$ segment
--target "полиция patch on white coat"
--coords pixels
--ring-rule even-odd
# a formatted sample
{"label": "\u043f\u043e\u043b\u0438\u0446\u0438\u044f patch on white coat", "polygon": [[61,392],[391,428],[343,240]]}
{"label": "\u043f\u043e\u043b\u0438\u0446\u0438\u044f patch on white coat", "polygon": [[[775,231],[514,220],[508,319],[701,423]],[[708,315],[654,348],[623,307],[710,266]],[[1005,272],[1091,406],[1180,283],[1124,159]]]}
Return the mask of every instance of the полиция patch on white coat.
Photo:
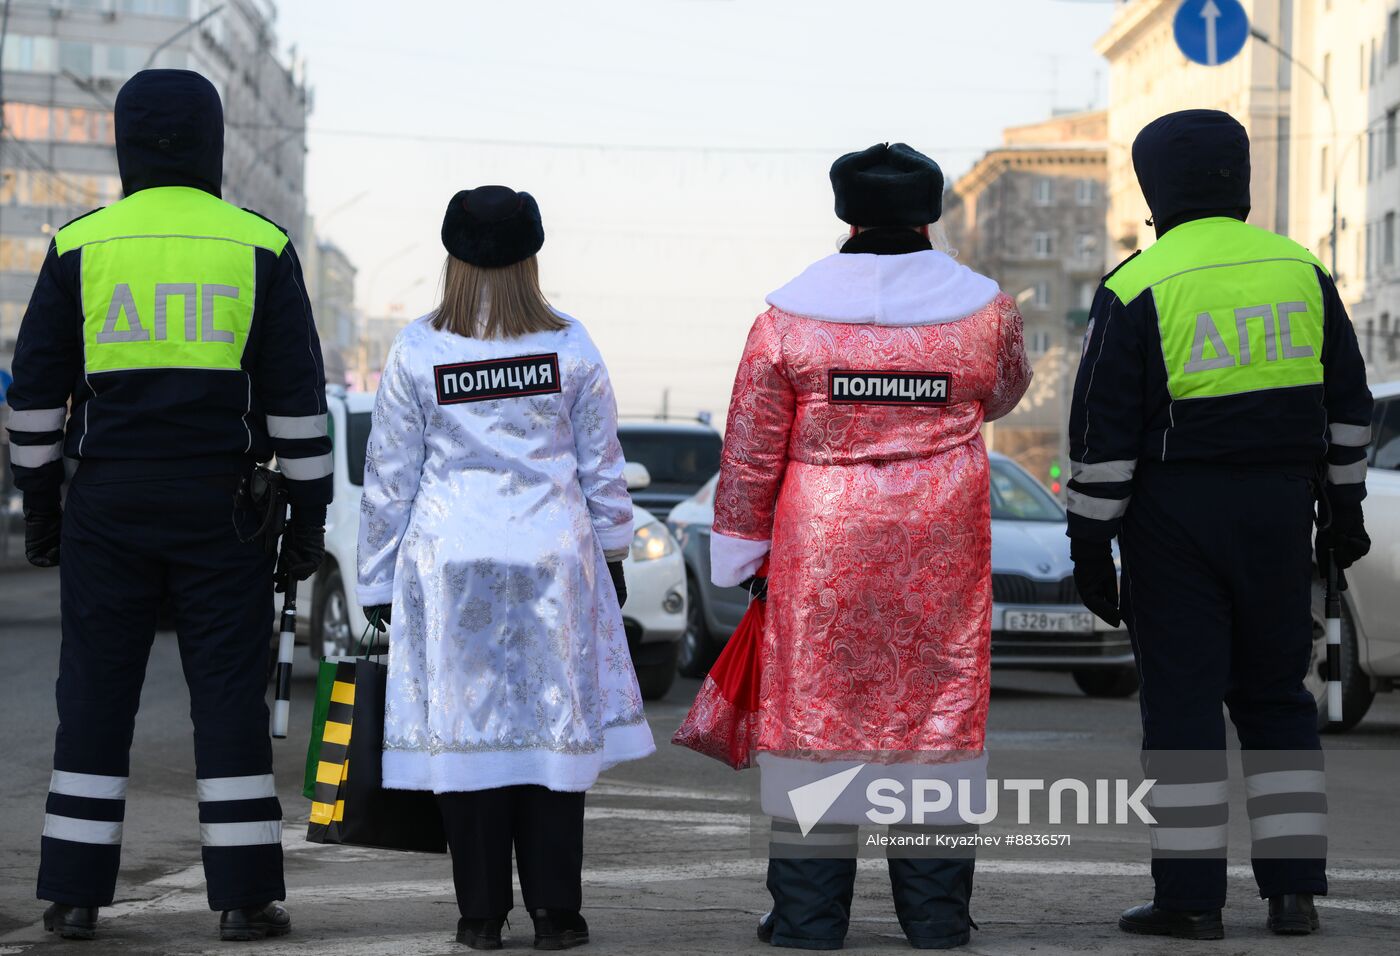
{"label": "\u043f\u043e\u043b\u0438\u0446\u0438\u044f patch on white coat", "polygon": [[632,508],[625,484],[613,393],[601,358],[581,324],[507,340],[471,339],[435,329],[422,318],[401,332],[391,349],[381,381],[367,456],[359,549],[360,600],[365,606],[393,601],[383,766],[385,786],[446,792],[535,783],[557,790],[586,790],[606,767],[654,752],[603,551],[631,545]]}

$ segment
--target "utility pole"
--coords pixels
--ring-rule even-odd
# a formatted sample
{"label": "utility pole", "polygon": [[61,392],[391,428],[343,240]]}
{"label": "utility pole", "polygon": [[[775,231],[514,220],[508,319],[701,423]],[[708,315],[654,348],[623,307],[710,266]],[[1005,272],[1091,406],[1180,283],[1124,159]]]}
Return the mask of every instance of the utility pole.
{"label": "utility pole", "polygon": [[1336,112],[1327,82],[1310,68],[1294,57],[1287,50],[1276,44],[1260,30],[1251,28],[1250,33],[1252,37],[1275,51],[1281,57],[1285,59],[1318,84],[1329,112],[1332,132],[1330,152],[1333,164],[1331,172],[1332,188],[1332,212],[1330,239],[1330,270],[1334,279],[1337,275],[1338,265],[1339,221],[1339,196],[1342,159],[1338,154],[1338,130]]}

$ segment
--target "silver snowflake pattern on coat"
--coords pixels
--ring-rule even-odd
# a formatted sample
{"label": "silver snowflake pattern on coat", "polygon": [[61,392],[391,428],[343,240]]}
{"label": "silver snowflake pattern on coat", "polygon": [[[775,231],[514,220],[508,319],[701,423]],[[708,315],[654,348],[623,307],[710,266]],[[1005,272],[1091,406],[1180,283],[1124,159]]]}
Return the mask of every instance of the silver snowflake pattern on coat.
{"label": "silver snowflake pattern on coat", "polygon": [[464,605],[458,618],[458,627],[467,632],[479,632],[490,626],[492,619],[492,604],[481,598],[473,598]]}
{"label": "silver snowflake pattern on coat", "polygon": [[[566,789],[586,788],[602,768],[651,751],[649,730],[631,714],[602,706],[602,699],[625,705],[621,686],[635,679],[597,667],[609,650],[626,656],[626,640],[601,553],[629,544],[632,511],[615,437],[615,405],[602,362],[581,328],[570,320],[565,331],[512,340],[477,340],[440,332],[420,320],[398,336],[382,374],[367,457],[359,568],[361,592],[391,593],[395,608],[385,713],[384,779],[412,788],[454,790],[525,781]],[[438,406],[433,367],[527,354],[558,354],[560,394]]]}

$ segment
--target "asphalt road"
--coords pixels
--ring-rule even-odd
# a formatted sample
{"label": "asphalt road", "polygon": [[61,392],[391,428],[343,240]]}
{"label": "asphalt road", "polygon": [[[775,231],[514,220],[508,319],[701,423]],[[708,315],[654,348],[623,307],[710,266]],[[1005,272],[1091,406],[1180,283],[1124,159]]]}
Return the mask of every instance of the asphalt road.
{"label": "asphalt road", "polygon": [[[1092,953],[1367,954],[1400,951],[1400,799],[1400,695],[1381,697],[1356,733],[1329,740],[1329,766],[1343,767],[1330,783],[1333,828],[1332,893],[1322,905],[1323,932],[1303,939],[1282,939],[1266,933],[1247,862],[1247,825],[1239,802],[1232,823],[1231,895],[1224,943],[1177,943],[1124,936],[1115,927],[1119,910],[1150,896],[1142,831],[1121,827],[1067,827],[1074,849],[986,850],[979,857],[973,913],[979,924],[967,953]],[[3,655],[4,764],[0,777],[0,956],[76,946],[88,953],[170,954],[225,953],[206,905],[200,868],[188,706],[173,635],[157,636],[136,733],[118,903],[105,911],[98,944],[63,944],[41,932],[33,891],[55,716],[52,692],[58,649],[56,575],[0,566],[0,651]],[[750,778],[667,743],[698,687],[695,681],[680,681],[667,698],[647,708],[660,750],[655,757],[610,772],[589,796],[584,903],[597,953],[761,952],[752,928],[769,903],[749,811]],[[294,691],[293,738],[276,743],[277,777],[286,819],[287,874],[295,933],[284,940],[254,944],[258,953],[355,956],[463,952],[452,939],[456,917],[447,858],[314,846],[303,841],[307,802],[299,795],[314,671],[303,652]],[[989,750],[1007,755],[1017,775],[1097,774],[1130,761],[1138,740],[1136,701],[1086,699],[1063,674],[998,673],[994,681]],[[847,950],[882,953],[907,947],[895,921],[882,861],[862,864]],[[529,918],[517,905],[509,947],[529,947]],[[999,820],[983,833],[1016,832]]]}

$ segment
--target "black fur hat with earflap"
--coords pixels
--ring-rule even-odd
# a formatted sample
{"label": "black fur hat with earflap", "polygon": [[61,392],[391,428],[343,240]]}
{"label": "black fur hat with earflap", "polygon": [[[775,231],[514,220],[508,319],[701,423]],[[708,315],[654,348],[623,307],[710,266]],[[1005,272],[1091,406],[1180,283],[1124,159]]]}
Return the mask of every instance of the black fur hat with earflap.
{"label": "black fur hat with earflap", "polygon": [[499,185],[489,185],[458,192],[449,203],[443,222],[441,236],[446,251],[457,259],[482,268],[500,268],[518,263],[538,253],[545,241],[539,205],[530,194]]}

